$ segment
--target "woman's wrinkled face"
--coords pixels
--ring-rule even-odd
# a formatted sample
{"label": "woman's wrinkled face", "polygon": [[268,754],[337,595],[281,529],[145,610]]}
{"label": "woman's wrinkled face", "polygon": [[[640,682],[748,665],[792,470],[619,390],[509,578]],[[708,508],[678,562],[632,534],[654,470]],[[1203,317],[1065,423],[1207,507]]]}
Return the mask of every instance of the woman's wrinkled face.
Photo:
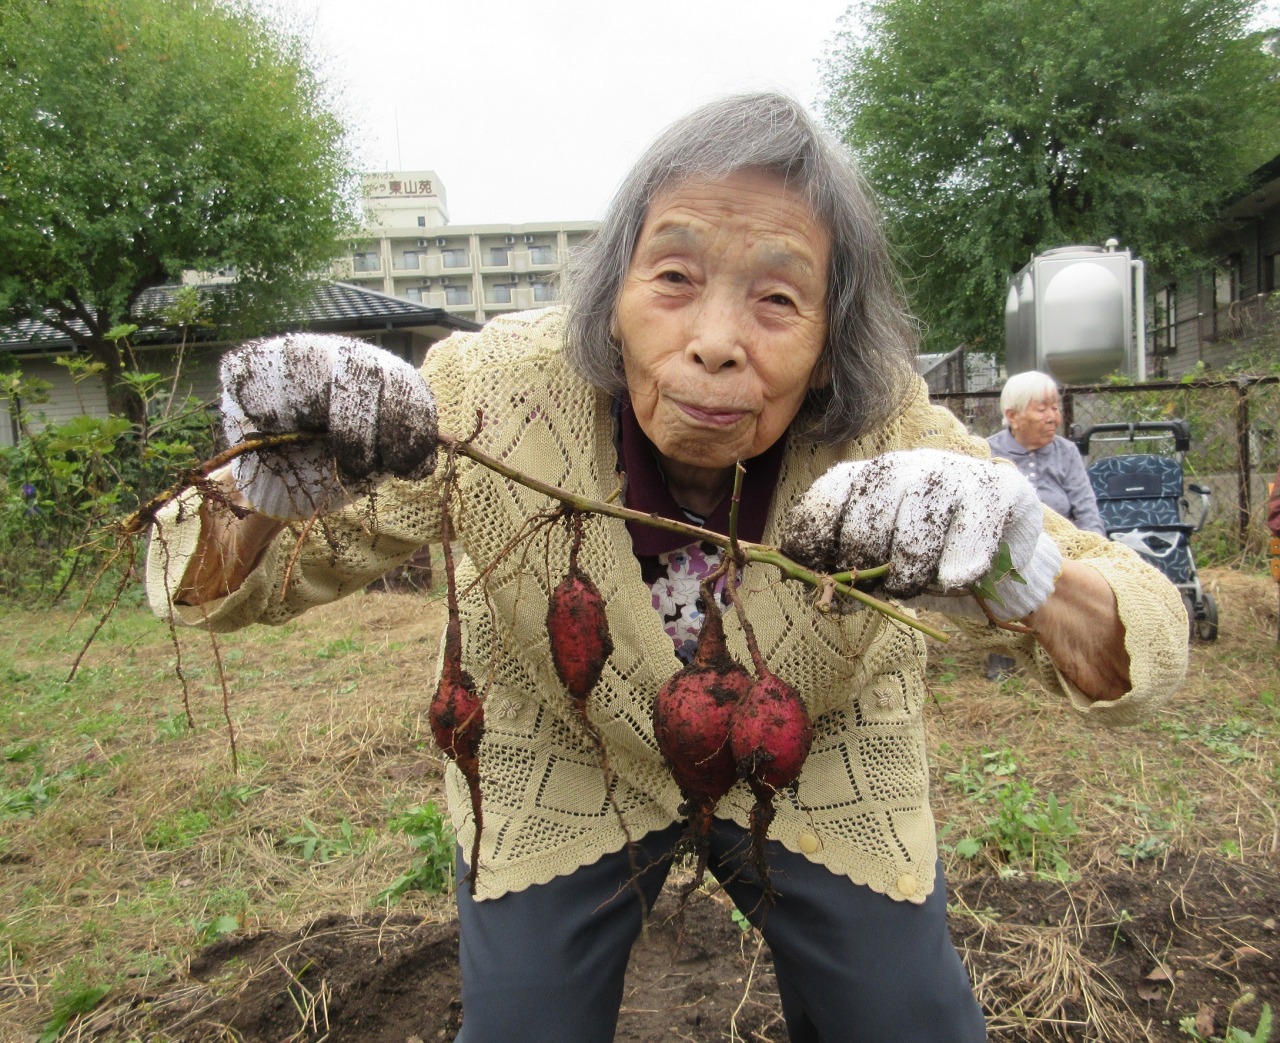
{"label": "woman's wrinkled face", "polygon": [[1056,435],[1061,420],[1060,403],[1058,396],[1054,395],[1047,398],[1033,401],[1021,412],[1005,411],[1010,430],[1016,441],[1029,451],[1037,450],[1051,443]]}
{"label": "woman's wrinkled face", "polygon": [[830,238],[803,201],[772,174],[748,170],[718,181],[692,180],[671,187],[653,200],[639,236],[617,305],[616,322],[631,399],[640,426],[664,458],[716,474],[771,447],[795,418],[810,388],[822,384],[818,364],[826,339],[826,290]]}

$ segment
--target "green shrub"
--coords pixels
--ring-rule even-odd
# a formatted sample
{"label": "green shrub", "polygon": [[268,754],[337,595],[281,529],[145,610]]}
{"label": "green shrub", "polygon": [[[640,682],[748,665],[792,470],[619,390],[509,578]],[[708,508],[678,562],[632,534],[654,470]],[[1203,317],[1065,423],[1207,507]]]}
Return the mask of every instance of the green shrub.
{"label": "green shrub", "polygon": [[[196,399],[175,400],[170,382],[155,373],[129,373],[125,379],[142,396],[147,408],[147,422],[141,429],[120,416],[95,417],[86,413],[61,423],[43,424],[39,407],[47,402],[51,385],[40,379],[26,379],[12,360],[0,368],[0,383],[21,434],[16,445],[0,448],[0,596],[26,603],[55,601],[76,583],[89,583],[121,546],[110,525],[131,513],[145,499],[169,485],[175,473],[210,455],[214,443],[212,414]],[[98,364],[75,357],[56,360],[71,371],[73,382],[98,377]]]}

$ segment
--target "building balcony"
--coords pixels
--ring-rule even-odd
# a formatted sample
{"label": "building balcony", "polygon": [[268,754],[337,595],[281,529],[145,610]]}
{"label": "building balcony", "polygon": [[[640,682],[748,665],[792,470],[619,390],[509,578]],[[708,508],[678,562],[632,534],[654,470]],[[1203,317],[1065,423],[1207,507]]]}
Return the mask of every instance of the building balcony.
{"label": "building balcony", "polygon": [[469,253],[460,258],[449,255],[430,255],[426,258],[431,275],[464,276],[469,276],[476,270]]}
{"label": "building balcony", "polygon": [[543,251],[519,250],[512,253],[511,257],[512,261],[511,270],[520,273],[553,273],[559,269],[559,259],[556,251],[547,252]]}

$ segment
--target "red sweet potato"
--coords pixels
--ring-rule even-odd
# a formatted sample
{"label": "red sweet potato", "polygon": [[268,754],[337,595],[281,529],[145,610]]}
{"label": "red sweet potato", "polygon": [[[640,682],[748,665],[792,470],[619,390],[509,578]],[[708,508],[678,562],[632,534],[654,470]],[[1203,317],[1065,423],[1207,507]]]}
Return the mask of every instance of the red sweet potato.
{"label": "red sweet potato", "polygon": [[474,680],[461,664],[459,624],[455,618],[450,618],[446,630],[446,649],[441,677],[429,711],[429,721],[436,744],[446,756],[455,761],[469,780],[474,776],[478,779],[479,749],[484,730],[483,704],[478,696]]}
{"label": "red sweet potato", "polygon": [[774,814],[773,800],[777,791],[795,785],[812,743],[813,729],[809,714],[797,692],[765,667],[762,661],[756,663],[758,676],[742,700],[736,705],[729,727],[731,749],[739,772],[752,790],[755,800],[750,817],[753,859],[763,885],[768,891],[768,875],[764,846]]}
{"label": "red sweet potato", "polygon": [[445,755],[456,763],[467,782],[474,823],[474,835],[468,876],[473,895],[475,890],[483,821],[482,796],[480,782],[479,754],[484,731],[484,709],[482,696],[473,679],[463,665],[460,615],[458,603],[454,563],[448,540],[449,534],[448,517],[446,513],[444,557],[447,586],[447,621],[444,638],[442,671],[428,714],[429,722],[435,742]]}
{"label": "red sweet potato", "polygon": [[583,538],[583,516],[574,511],[567,516],[572,535],[567,573],[550,595],[546,619],[552,664],[570,697],[571,705],[589,741],[594,746],[601,769],[604,791],[626,840],[626,849],[633,868],[632,885],[644,909],[646,902],[638,883],[632,835],[616,798],[607,748],[602,734],[591,720],[588,711],[588,699],[613,651],[613,643],[609,632],[603,597],[594,581],[579,567],[578,560]]}
{"label": "red sweet potato", "polygon": [[732,752],[739,771],[746,780],[775,791],[793,785],[797,780],[812,743],[813,728],[804,703],[792,687],[772,673],[766,673],[753,683],[742,701],[737,704],[729,729]]}
{"label": "red sweet potato", "polygon": [[694,660],[670,678],[656,696],[653,709],[653,723],[656,742],[685,799],[681,809],[690,821],[686,835],[699,859],[695,880],[700,883],[706,860],[712,816],[718,802],[736,781],[737,773],[729,741],[729,724],[733,709],[751,685],[751,675],[733,659],[726,648],[722,618],[714,593],[704,587],[704,600],[707,607]]}
{"label": "red sweet potato", "polygon": [[595,583],[575,563],[551,594],[546,618],[552,661],[558,676],[568,691],[580,714],[585,715],[587,698],[599,679],[613,646],[608,627],[603,599]]}

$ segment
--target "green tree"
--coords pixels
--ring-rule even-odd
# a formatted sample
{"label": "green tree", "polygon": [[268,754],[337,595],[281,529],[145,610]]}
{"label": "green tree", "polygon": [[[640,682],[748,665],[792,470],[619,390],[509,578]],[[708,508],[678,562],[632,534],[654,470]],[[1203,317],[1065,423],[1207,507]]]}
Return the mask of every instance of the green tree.
{"label": "green tree", "polygon": [[0,319],[40,318],[67,334],[102,366],[112,410],[138,421],[142,403],[121,378],[131,363],[105,334],[125,319],[144,290],[176,280],[183,269],[235,269],[240,277],[220,319],[241,319],[238,332],[251,332],[263,316],[297,304],[317,272],[323,271],[356,211],[354,174],[346,129],[330,104],[302,39],[239,3],[226,0],[3,0],[0,4]]}
{"label": "green tree", "polygon": [[1003,352],[1003,308],[1008,278],[1043,248],[1117,238],[1151,266],[1176,270],[1194,261],[1208,221],[1251,171],[1280,151],[1280,65],[1264,34],[1250,28],[1261,5],[1252,0],[868,0],[851,14],[824,64],[825,116],[858,158],[884,205],[915,309],[926,326],[926,345],[940,351],[965,343]]}

